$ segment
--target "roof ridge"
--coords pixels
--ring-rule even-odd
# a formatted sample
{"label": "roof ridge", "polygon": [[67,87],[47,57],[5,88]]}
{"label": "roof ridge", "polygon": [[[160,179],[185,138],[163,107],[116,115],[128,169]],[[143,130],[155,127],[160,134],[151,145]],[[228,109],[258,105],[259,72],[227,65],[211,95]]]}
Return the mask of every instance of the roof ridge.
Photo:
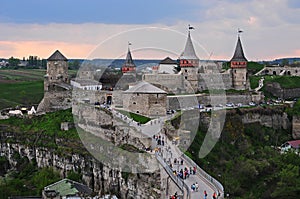
{"label": "roof ridge", "polygon": [[68,59],[58,50],[57,50],[46,60],[51,61],[68,61]]}
{"label": "roof ridge", "polygon": [[128,50],[125,62],[124,61],[123,67],[129,66],[130,67],[136,67],[136,66],[133,61],[130,49],[128,46]]}
{"label": "roof ridge", "polygon": [[233,57],[232,57],[231,61],[248,61],[245,56],[244,53],[242,45],[239,34],[238,37],[238,38],[236,46]]}
{"label": "roof ridge", "polygon": [[188,35],[185,46],[184,50],[180,56],[180,59],[199,59],[197,55],[196,54],[193,44],[191,37],[190,31],[188,31]]}

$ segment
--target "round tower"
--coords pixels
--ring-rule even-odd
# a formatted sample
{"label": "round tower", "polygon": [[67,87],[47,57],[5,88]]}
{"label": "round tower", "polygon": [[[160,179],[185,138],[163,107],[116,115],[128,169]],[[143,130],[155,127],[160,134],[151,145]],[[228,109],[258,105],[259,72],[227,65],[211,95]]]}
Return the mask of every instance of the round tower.
{"label": "round tower", "polygon": [[[234,54],[231,60],[230,61],[231,65],[232,81],[232,85],[233,89],[240,90],[245,90],[249,88],[249,83],[247,71],[247,64],[248,62],[244,54],[241,42],[240,35],[241,34],[238,34],[238,38]],[[238,33],[241,33],[240,29]]]}
{"label": "round tower", "polygon": [[[190,85],[186,85],[186,83],[185,82],[185,87],[188,92],[197,92],[198,90],[198,81],[199,83],[198,77],[199,59],[197,55],[196,54],[192,41],[190,31],[190,30],[194,28],[189,26],[188,36],[184,50],[180,56],[179,59],[179,63],[184,80],[188,81]],[[192,88],[193,91],[192,91],[188,88]]]}

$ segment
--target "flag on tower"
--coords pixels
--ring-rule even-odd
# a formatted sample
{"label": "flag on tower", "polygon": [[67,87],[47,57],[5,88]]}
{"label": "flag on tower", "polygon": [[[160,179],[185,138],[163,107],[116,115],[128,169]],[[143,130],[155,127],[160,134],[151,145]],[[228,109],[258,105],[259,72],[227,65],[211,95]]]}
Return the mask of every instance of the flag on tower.
{"label": "flag on tower", "polygon": [[188,28],[190,30],[194,29],[196,28],[192,27],[189,23]]}

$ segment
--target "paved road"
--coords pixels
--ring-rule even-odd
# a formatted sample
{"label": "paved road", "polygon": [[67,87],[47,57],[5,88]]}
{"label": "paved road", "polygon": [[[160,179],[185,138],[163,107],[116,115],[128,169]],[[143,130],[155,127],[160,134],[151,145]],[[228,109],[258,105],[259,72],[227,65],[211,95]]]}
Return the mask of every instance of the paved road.
{"label": "paved road", "polygon": [[[172,170],[178,172],[182,169],[188,168],[189,171],[194,166],[186,161],[183,161],[183,164],[174,164],[174,159],[181,160],[182,158],[182,153],[179,149],[177,145],[170,140],[167,139],[166,135],[160,133],[165,121],[169,119],[175,115],[168,115],[151,121],[146,124],[139,125],[137,122],[133,121],[129,118],[114,110],[113,109],[113,114],[127,123],[127,124],[136,128],[144,134],[152,138],[152,147],[159,149],[160,156],[164,159],[166,164],[168,165],[172,164]],[[204,191],[206,191],[208,195],[207,199],[208,198],[212,198],[212,195],[214,192],[213,186],[196,171],[195,175],[192,174],[184,180],[185,183],[189,188],[191,195],[191,199],[200,199],[204,198]],[[192,191],[191,185],[197,182],[199,186],[198,191]],[[159,135],[161,141],[164,140],[164,144],[162,147],[162,142],[158,146],[158,139]],[[156,135],[156,138],[152,137]]]}

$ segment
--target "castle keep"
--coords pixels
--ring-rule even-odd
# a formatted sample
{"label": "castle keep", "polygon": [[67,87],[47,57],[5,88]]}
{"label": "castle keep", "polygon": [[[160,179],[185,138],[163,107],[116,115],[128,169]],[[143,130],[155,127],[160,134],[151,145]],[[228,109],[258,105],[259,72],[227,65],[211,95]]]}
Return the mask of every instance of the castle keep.
{"label": "castle keep", "polygon": [[71,92],[72,88],[69,82],[68,69],[68,61],[66,57],[57,49],[47,60],[47,71],[44,77],[44,97],[40,103],[37,110],[39,112],[48,112],[53,111],[70,108],[71,106]]}

